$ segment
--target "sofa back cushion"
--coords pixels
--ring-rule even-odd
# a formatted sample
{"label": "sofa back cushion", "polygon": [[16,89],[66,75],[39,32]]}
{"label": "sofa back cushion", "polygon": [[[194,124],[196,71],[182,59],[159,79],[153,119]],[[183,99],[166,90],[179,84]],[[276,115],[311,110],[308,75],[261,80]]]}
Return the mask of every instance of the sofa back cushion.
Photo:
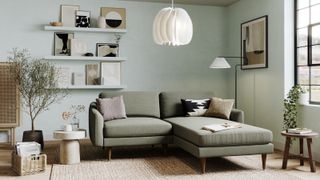
{"label": "sofa back cushion", "polygon": [[210,98],[214,96],[214,92],[161,92],[160,95],[160,106],[161,118],[165,118],[181,116],[185,116],[185,114],[182,103],[181,104],[181,99],[203,99]]}
{"label": "sofa back cushion", "polygon": [[129,117],[135,117],[139,116],[146,117],[153,117],[160,118],[159,97],[159,93],[155,92],[141,92],[143,91],[138,92],[132,91],[133,92],[127,91],[106,91],[108,92],[103,92],[99,94],[99,98],[109,98],[122,95],[125,106],[126,114]]}

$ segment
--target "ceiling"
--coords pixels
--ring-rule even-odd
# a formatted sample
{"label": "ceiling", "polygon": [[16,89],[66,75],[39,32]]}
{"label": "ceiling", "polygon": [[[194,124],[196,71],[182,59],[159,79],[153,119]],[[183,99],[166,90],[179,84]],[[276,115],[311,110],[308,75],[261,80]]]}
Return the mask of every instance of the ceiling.
{"label": "ceiling", "polygon": [[[203,5],[218,6],[227,6],[232,4],[240,0],[174,0],[174,3],[183,4]],[[171,0],[125,0],[128,1],[135,1],[152,2],[159,2],[164,3],[171,4]]]}

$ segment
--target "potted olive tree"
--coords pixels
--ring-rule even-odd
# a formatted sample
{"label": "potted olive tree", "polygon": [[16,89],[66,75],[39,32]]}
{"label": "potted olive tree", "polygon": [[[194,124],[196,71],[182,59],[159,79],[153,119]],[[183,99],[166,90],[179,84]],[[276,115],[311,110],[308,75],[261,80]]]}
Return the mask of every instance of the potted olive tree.
{"label": "potted olive tree", "polygon": [[300,99],[301,94],[305,93],[305,91],[298,85],[294,85],[290,90],[287,96],[284,100],[284,114],[283,125],[283,129],[285,130],[298,127],[297,126],[297,118],[298,112],[297,112],[299,97]]}
{"label": "potted olive tree", "polygon": [[57,82],[59,78],[57,74],[57,70],[54,65],[41,59],[32,58],[27,50],[23,50],[13,49],[12,56],[9,57],[9,61],[13,64],[10,71],[17,82],[19,91],[22,98],[22,104],[25,110],[28,114],[30,118],[31,122],[31,130],[23,132],[23,141],[35,141],[41,144],[42,149],[44,147],[42,131],[35,128],[35,122],[40,113],[46,111],[51,104],[56,103],[63,99],[67,95],[67,91],[56,87]]}

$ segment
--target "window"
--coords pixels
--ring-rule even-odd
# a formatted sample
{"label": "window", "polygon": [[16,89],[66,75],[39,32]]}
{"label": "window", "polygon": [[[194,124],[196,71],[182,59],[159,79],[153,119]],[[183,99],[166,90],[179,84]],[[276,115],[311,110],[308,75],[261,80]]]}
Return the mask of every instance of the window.
{"label": "window", "polygon": [[310,94],[310,103],[316,103],[320,104],[320,0],[295,0],[295,51],[295,66],[296,64],[295,73],[295,82],[300,85],[305,89],[309,90]]}

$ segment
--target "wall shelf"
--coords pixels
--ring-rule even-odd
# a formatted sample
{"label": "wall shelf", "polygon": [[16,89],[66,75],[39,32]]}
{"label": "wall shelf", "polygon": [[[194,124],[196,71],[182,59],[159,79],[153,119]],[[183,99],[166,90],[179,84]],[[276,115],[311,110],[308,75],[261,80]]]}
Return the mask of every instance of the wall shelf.
{"label": "wall shelf", "polygon": [[85,28],[73,27],[55,26],[44,26],[44,30],[47,31],[64,32],[87,32],[104,33],[125,33],[128,31],[125,29],[117,29],[99,28]]}
{"label": "wall shelf", "polygon": [[62,89],[77,90],[96,90],[111,89],[123,89],[127,87],[126,85],[116,85],[112,86],[104,85],[84,85],[80,86],[70,86],[66,88],[60,88]]}
{"label": "wall shelf", "polygon": [[72,61],[108,61],[117,62],[126,61],[127,59],[127,57],[95,57],[79,56],[45,56],[44,59],[47,60],[54,60],[59,61],[63,60]]}

